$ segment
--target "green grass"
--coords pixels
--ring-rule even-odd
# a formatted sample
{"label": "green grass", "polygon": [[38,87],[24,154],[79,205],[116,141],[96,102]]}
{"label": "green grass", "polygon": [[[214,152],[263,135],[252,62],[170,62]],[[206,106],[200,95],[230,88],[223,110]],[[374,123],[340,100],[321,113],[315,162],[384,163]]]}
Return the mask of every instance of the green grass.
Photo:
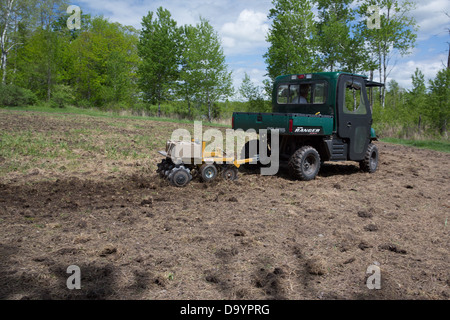
{"label": "green grass", "polygon": [[[143,120],[143,119],[155,121],[166,122],[179,123],[190,124],[194,122],[193,120],[182,119],[178,119],[162,117],[153,117],[126,115],[121,115],[117,112],[112,112],[104,111],[96,109],[86,109],[74,107],[73,106],[62,108],[53,108],[45,106],[30,106],[26,107],[0,107],[0,108],[4,110],[19,111],[25,111],[42,112],[56,114],[74,114],[91,116],[98,117],[114,118],[125,119],[134,119]],[[231,127],[231,124],[227,124],[210,122],[206,122],[202,121],[204,126],[223,127]]]}
{"label": "green grass", "polygon": [[384,138],[380,141],[391,143],[399,144],[423,149],[427,149],[444,152],[449,153],[450,153],[450,143],[449,141],[437,140],[411,140],[395,138]]}
{"label": "green grass", "polygon": [[51,135],[47,134],[31,132],[31,131],[16,132],[12,133],[0,131],[0,156],[9,158],[15,155],[21,156],[40,157],[54,158],[59,156],[61,149],[67,149],[67,145],[63,142],[60,142],[57,146],[52,140]]}

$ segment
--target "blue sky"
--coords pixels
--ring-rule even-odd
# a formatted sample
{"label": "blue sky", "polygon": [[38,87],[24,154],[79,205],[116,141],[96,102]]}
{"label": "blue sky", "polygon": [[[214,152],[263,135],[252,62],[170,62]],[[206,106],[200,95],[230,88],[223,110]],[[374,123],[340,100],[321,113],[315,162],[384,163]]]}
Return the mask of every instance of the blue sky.
{"label": "blue sky", "polygon": [[[195,25],[199,20],[200,16],[209,20],[221,38],[229,69],[233,71],[234,85],[237,90],[246,72],[257,85],[261,85],[266,73],[266,66],[262,56],[268,50],[268,44],[265,40],[271,22],[266,18],[272,5],[271,0],[155,0],[134,0],[130,1],[120,0],[75,0],[69,3],[80,6],[83,12],[106,17],[111,21],[133,26],[140,30],[142,17],[150,11],[155,11],[161,6],[169,10],[179,25],[190,24]],[[437,72],[446,66],[450,37],[448,30],[450,26],[450,19],[444,12],[450,13],[450,0],[416,0],[416,8],[411,14],[416,20],[419,28],[416,46],[410,55],[404,57],[396,56],[392,58],[391,69],[388,80],[393,79],[406,89],[411,89],[411,76],[417,66],[425,75],[426,79],[434,78]]]}

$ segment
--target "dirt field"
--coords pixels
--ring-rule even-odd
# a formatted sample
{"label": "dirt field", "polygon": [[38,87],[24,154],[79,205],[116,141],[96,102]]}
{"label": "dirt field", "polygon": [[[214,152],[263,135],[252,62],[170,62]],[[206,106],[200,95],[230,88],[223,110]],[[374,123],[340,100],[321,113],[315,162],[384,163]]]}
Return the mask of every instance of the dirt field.
{"label": "dirt field", "polygon": [[[131,119],[5,111],[0,109],[0,299],[291,299],[433,299],[448,300],[450,296],[450,245],[448,219],[450,211],[450,154],[380,143],[380,168],[374,175],[361,172],[355,163],[325,163],[318,177],[312,182],[292,181],[284,170],[274,177],[241,171],[236,182],[217,181],[207,185],[195,180],[183,189],[172,187],[156,176],[156,164],[162,160],[156,151],[164,149],[165,142],[175,128],[193,126]],[[81,271],[81,290],[69,290],[66,286],[69,265],[78,265]],[[381,289],[368,289],[366,282],[370,275],[366,269],[373,264],[379,265],[381,272]]]}

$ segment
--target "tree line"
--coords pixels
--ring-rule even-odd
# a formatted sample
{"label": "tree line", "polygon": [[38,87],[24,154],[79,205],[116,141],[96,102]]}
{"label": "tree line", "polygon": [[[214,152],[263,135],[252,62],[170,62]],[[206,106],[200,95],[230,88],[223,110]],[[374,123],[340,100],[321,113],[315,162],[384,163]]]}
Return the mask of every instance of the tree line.
{"label": "tree line", "polygon": [[[271,85],[275,77],[286,74],[327,71],[343,71],[364,74],[371,79],[385,83],[389,77],[396,58],[409,54],[414,47],[418,26],[409,14],[416,4],[408,0],[273,0],[268,16],[271,24],[267,39],[269,47],[264,56],[267,67],[267,80],[257,86],[246,73],[240,87],[236,91],[232,84],[232,73],[228,70],[219,35],[204,17],[195,25],[179,26],[168,10],[161,7],[143,17],[141,30],[110,21],[102,16],[81,15],[81,30],[71,30],[66,26],[70,14],[66,12],[68,4],[65,0],[0,0],[0,47],[1,51],[0,78],[0,104],[8,106],[42,103],[57,107],[72,105],[110,110],[132,109],[161,115],[194,118],[203,117],[210,120],[230,116],[233,111],[251,111],[270,112]],[[420,69],[412,75],[413,89],[406,91],[392,81],[384,88],[370,90],[370,100],[378,125],[397,126],[406,133],[430,131],[446,134],[449,114],[449,81],[448,68],[444,68],[427,84]],[[237,92],[246,101],[229,101]]]}
{"label": "tree line", "polygon": [[218,100],[225,100],[233,94],[232,76],[227,67],[219,36],[207,19],[201,18],[197,25],[178,26],[168,10],[159,7],[156,12],[149,12],[142,20],[142,30],[112,22],[102,16],[81,15],[81,30],[70,30],[66,25],[70,15],[65,12],[69,4],[62,0],[51,0],[44,2],[33,0],[0,0],[1,66],[0,101],[2,105],[30,104],[42,101],[56,107],[72,104],[82,107],[93,107],[109,110],[116,110],[132,108],[146,110],[157,106],[156,115],[162,115],[161,105],[166,104],[165,114],[180,113],[188,118],[204,113],[209,120],[219,117]]}
{"label": "tree line", "polygon": [[448,122],[450,118],[450,68],[444,68],[438,72],[435,78],[426,82],[424,75],[420,69],[416,69],[411,77],[412,83],[412,89],[406,90],[400,86],[394,79],[387,83],[386,104],[384,108],[378,103],[373,106],[374,121],[378,129],[385,136],[391,136],[403,138],[415,138],[425,136],[436,138],[443,137],[448,139]]}

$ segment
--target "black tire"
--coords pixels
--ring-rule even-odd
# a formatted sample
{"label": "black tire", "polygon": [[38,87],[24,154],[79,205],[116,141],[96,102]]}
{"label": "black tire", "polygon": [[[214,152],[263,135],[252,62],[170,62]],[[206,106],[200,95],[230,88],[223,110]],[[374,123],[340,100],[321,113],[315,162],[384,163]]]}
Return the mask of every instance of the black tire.
{"label": "black tire", "polygon": [[295,178],[305,181],[309,181],[315,179],[320,169],[321,163],[320,156],[316,149],[310,146],[304,146],[296,151],[291,157],[288,163],[289,171],[291,175]]}
{"label": "black tire", "polygon": [[230,166],[232,165],[224,167],[224,168],[222,172],[222,176],[224,180],[233,181],[237,179],[238,175],[238,169],[234,166]]}
{"label": "black tire", "polygon": [[190,182],[191,178],[189,174],[186,170],[181,169],[174,172],[171,177],[170,181],[174,186],[179,187],[184,187]]}
{"label": "black tire", "polygon": [[217,177],[218,173],[217,167],[213,164],[207,164],[205,163],[200,167],[200,171],[201,177],[204,182],[210,182],[214,180]]}
{"label": "black tire", "polygon": [[365,157],[361,162],[360,160],[360,167],[364,172],[373,173],[377,170],[378,166],[378,162],[379,156],[377,145],[370,143],[368,147],[366,152]]}

